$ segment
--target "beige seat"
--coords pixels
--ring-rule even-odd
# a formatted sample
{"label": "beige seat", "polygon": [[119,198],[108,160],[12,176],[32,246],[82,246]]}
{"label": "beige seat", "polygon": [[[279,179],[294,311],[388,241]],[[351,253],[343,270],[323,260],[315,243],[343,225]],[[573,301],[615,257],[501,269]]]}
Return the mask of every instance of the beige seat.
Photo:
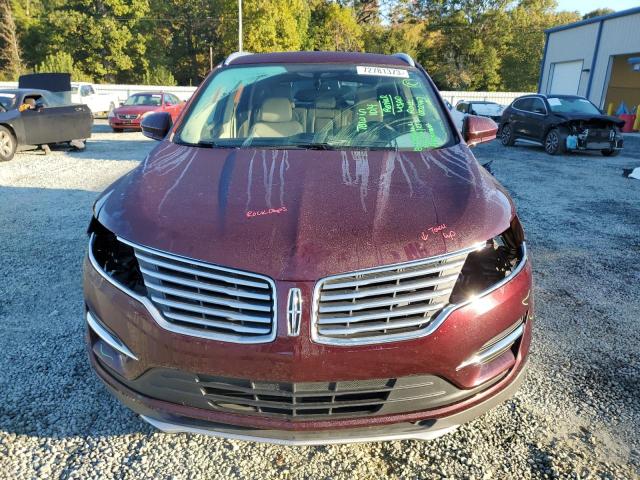
{"label": "beige seat", "polygon": [[314,133],[333,134],[336,128],[336,120],[341,110],[336,109],[336,101],[334,97],[323,97],[316,100],[315,107],[313,111],[312,123],[312,130]]}
{"label": "beige seat", "polygon": [[251,129],[249,135],[251,137],[287,137],[302,133],[303,129],[302,125],[297,121],[293,119],[293,116],[291,103],[288,99],[279,97],[273,97],[265,100],[258,115],[258,120]]}

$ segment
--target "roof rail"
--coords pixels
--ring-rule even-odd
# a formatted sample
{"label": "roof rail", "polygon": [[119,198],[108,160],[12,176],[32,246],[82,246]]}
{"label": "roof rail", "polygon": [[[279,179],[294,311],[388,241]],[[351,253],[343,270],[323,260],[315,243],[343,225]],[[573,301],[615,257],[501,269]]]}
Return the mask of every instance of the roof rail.
{"label": "roof rail", "polygon": [[245,56],[254,54],[251,52],[243,51],[241,52],[235,52],[231,54],[225,59],[223,64],[224,66],[229,65],[236,59]]}
{"label": "roof rail", "polygon": [[392,55],[392,56],[400,59],[406,62],[406,63],[412,67],[415,67],[415,62],[411,56],[409,54],[405,53],[396,53]]}

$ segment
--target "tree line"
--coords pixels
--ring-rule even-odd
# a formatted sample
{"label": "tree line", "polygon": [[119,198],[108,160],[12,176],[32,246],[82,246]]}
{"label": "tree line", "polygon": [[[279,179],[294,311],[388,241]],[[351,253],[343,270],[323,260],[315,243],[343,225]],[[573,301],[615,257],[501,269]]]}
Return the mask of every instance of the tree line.
{"label": "tree line", "polygon": [[[253,52],[300,50],[335,50],[386,53],[407,52],[424,65],[440,89],[530,91],[536,89],[546,29],[581,19],[576,12],[558,12],[555,0],[243,0],[244,49]],[[238,48],[237,0],[0,0],[0,76],[11,81],[24,72],[69,71],[75,80],[90,80],[94,82],[197,85],[209,71],[211,62],[216,64]]]}

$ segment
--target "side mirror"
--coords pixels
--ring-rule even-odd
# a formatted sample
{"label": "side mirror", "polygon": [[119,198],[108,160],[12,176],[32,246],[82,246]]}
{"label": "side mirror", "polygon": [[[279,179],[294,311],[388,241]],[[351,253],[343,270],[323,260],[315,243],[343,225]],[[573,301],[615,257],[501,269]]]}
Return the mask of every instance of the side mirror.
{"label": "side mirror", "polygon": [[497,137],[498,126],[492,119],[485,117],[469,115],[464,118],[463,123],[462,134],[465,141],[469,147],[473,147],[479,144],[493,140]]}
{"label": "side mirror", "polygon": [[144,136],[156,140],[163,140],[166,136],[172,126],[172,122],[170,114],[166,112],[155,112],[144,117],[141,123],[141,129]]}
{"label": "side mirror", "polygon": [[43,100],[39,99],[40,100],[36,100],[35,107],[36,110],[39,111],[43,110],[45,107]]}

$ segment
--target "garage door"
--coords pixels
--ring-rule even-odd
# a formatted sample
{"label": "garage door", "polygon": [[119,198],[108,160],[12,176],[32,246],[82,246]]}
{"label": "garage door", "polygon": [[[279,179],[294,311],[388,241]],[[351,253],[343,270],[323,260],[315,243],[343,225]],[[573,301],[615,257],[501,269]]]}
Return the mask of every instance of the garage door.
{"label": "garage door", "polygon": [[582,69],[583,61],[573,61],[571,62],[554,63],[553,65],[551,87],[549,90],[549,94],[557,94],[576,95],[578,91]]}

